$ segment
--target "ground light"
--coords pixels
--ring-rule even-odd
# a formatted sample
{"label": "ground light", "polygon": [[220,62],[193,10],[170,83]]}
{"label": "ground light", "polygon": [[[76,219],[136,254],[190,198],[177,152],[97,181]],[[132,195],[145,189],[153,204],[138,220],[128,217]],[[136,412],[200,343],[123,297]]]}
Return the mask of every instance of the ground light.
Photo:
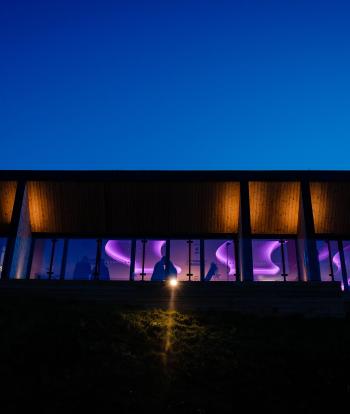
{"label": "ground light", "polygon": [[174,288],[175,287],[179,284],[178,283],[177,279],[173,278],[172,277],[169,281],[169,285]]}

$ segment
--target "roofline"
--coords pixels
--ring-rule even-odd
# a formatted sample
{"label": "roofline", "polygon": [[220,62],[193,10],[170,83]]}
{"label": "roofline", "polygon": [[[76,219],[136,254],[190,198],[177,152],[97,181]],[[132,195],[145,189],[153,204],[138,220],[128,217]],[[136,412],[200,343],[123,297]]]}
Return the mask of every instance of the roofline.
{"label": "roofline", "polygon": [[301,181],[350,181],[350,170],[0,170],[0,180],[5,181],[18,181],[22,180],[27,181],[186,181],[190,180],[197,181]]}

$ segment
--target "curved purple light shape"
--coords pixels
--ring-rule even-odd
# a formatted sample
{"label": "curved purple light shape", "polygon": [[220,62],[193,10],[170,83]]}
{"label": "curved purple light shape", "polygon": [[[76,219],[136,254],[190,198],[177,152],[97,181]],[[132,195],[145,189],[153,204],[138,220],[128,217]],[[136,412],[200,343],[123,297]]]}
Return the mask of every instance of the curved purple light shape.
{"label": "curved purple light shape", "polygon": [[[122,243],[128,243],[130,247],[130,241],[113,240],[109,240],[105,246],[105,251],[107,255],[117,262],[125,265],[130,266],[130,253],[124,253]],[[155,257],[155,263],[160,260],[163,255],[162,253],[162,249],[166,242],[165,240],[149,240],[148,242],[150,245],[150,250]],[[135,261],[135,273],[140,273],[142,270],[142,265]],[[145,267],[144,270],[145,273],[149,274],[153,273],[153,267]],[[182,269],[175,264],[175,266],[179,275]]]}
{"label": "curved purple light shape", "polygon": [[[107,255],[117,262],[125,265],[130,266],[130,259],[129,255],[125,254],[121,245],[119,244],[123,242],[123,241],[114,240],[110,240],[106,243],[105,247],[105,251]],[[125,243],[131,243],[129,242],[124,242]]]}
{"label": "curved purple light shape", "polygon": [[259,242],[259,244],[254,246],[254,262],[259,263],[260,267],[254,267],[253,271],[254,275],[270,276],[277,275],[280,271],[280,267],[275,264],[272,259],[272,254],[280,245],[279,241],[265,241],[263,242]]}
{"label": "curved purple light shape", "polygon": [[[218,261],[224,265],[229,267],[229,271],[228,275],[231,276],[235,274],[235,262],[233,252],[232,242],[225,242],[219,246],[215,254]],[[227,249],[227,243],[229,243],[228,251]]]}

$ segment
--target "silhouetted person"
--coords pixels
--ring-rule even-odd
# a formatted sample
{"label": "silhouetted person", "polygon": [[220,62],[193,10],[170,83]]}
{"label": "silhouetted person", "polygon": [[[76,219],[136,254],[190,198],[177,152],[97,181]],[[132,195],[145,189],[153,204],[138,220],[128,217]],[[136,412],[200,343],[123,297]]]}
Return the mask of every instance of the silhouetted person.
{"label": "silhouetted person", "polygon": [[73,279],[78,280],[86,280],[90,279],[91,269],[91,267],[88,259],[85,255],[80,261],[76,263],[73,275]]}
{"label": "silhouetted person", "polygon": [[177,270],[173,263],[169,260],[168,263],[166,278],[166,279],[171,278],[177,278]]}
{"label": "silhouetted person", "polygon": [[210,281],[212,278],[216,273],[218,269],[218,268],[215,262],[212,262],[208,271],[207,275],[205,276],[204,281]]}
{"label": "silhouetted person", "polygon": [[165,278],[165,267],[166,259],[164,255],[155,265],[154,268],[151,278],[151,281],[163,281]]}

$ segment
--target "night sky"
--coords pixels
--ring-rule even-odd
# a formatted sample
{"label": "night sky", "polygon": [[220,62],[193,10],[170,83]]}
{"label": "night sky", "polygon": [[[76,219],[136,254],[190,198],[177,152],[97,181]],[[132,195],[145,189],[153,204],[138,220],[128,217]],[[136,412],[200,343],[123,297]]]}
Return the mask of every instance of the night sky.
{"label": "night sky", "polygon": [[2,0],[0,7],[0,117],[1,169],[350,169],[350,3],[344,0],[312,1],[293,0],[191,1],[96,1]]}

